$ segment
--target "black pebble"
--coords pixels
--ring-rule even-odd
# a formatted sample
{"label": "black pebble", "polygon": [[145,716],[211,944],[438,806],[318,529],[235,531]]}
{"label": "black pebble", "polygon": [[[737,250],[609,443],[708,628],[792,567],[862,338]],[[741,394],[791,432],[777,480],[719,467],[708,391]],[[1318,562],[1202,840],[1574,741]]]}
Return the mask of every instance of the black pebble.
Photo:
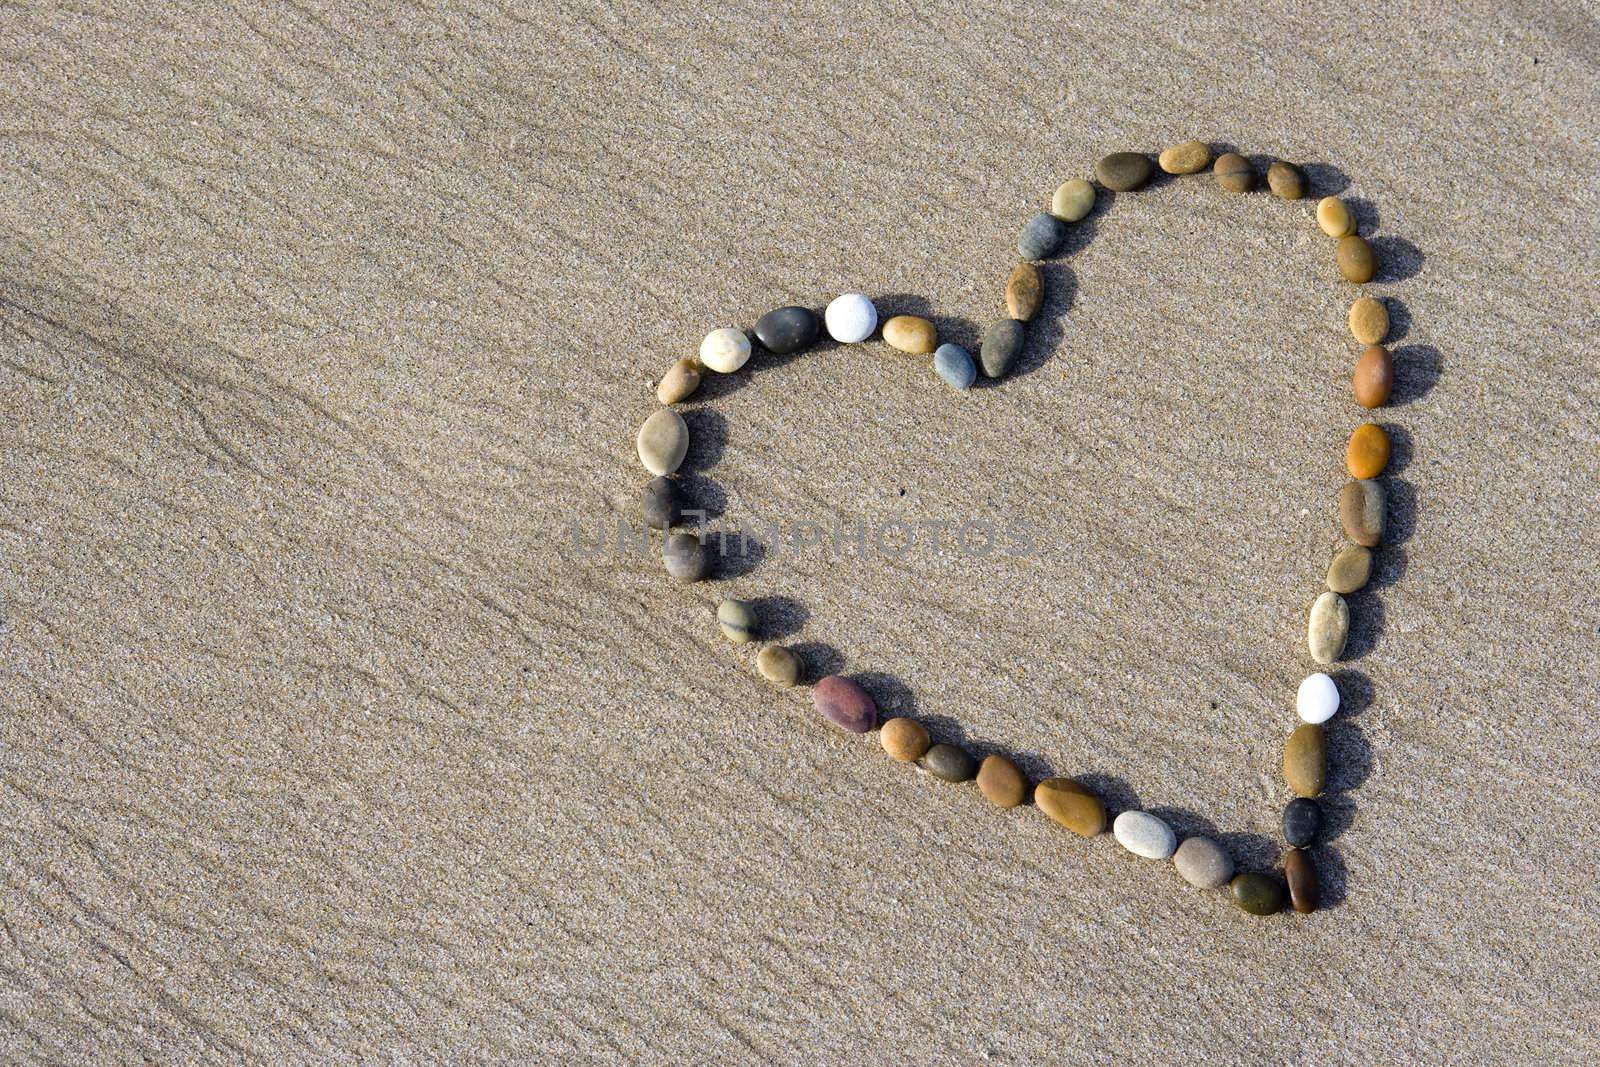
{"label": "black pebble", "polygon": [[641,512],[643,520],[649,527],[660,530],[666,530],[677,524],[682,517],[677,486],[674,480],[665,476],[658,476],[646,484],[641,496]]}
{"label": "black pebble", "polygon": [[1308,798],[1297,798],[1285,806],[1283,818],[1283,833],[1288,844],[1296,848],[1306,848],[1313,844],[1319,836],[1322,826],[1322,812],[1316,801]]}
{"label": "black pebble", "polygon": [[777,354],[788,354],[810,346],[816,341],[820,333],[820,322],[818,316],[808,308],[796,306],[786,306],[769,311],[758,320],[754,328],[757,341],[770,352]]}

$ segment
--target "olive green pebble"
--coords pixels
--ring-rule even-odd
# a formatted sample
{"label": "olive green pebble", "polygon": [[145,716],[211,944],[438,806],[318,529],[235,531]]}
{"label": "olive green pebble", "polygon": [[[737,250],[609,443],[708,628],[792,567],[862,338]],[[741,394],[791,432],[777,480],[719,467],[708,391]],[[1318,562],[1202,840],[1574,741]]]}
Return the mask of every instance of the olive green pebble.
{"label": "olive green pebble", "polygon": [[1096,195],[1094,187],[1090,182],[1082,179],[1071,179],[1061,184],[1054,192],[1051,204],[1051,213],[1066,222],[1077,222],[1087,216],[1093,208]]}
{"label": "olive green pebble", "polygon": [[1142,153],[1130,152],[1116,152],[1102,158],[1096,165],[1096,176],[1100,183],[1108,189],[1118,192],[1134,191],[1144,186],[1150,179],[1153,169],[1150,158]]}
{"label": "olive green pebble", "polygon": [[647,483],[641,494],[640,511],[645,525],[658,530],[666,530],[677,524],[682,516],[677,484],[671,477],[657,476]]}
{"label": "olive green pebble", "polygon": [[1354,593],[1364,587],[1370,579],[1372,567],[1372,551],[1364,546],[1351,544],[1344,547],[1331,560],[1328,570],[1326,584],[1331,591],[1343,595]]}
{"label": "olive green pebble", "polygon": [[1327,738],[1325,729],[1319,724],[1302,724],[1292,732],[1285,747],[1283,761],[1283,770],[1286,783],[1297,797],[1314,798],[1325,790],[1327,782]]}
{"label": "olive green pebble", "polygon": [[1281,883],[1276,879],[1264,874],[1250,872],[1236,875],[1230,883],[1230,894],[1235,904],[1242,910],[1250,914],[1263,916],[1275,914],[1284,906],[1285,892]]}
{"label": "olive green pebble", "polygon": [[1365,239],[1357,235],[1349,234],[1339,239],[1335,249],[1336,262],[1341,273],[1346,280],[1358,284],[1369,282],[1375,276],[1377,263],[1375,251]]}
{"label": "olive green pebble", "polygon": [[1270,191],[1281,199],[1294,200],[1302,198],[1305,194],[1307,182],[1304,174],[1296,165],[1279,160],[1270,166],[1267,173],[1267,181]]}
{"label": "olive green pebble", "polygon": [[1213,175],[1218,185],[1226,191],[1238,193],[1249,192],[1255,185],[1255,174],[1249,161],[1242,155],[1230,152],[1218,157],[1213,166]]}
{"label": "olive green pebble", "polygon": [[757,626],[757,615],[752,605],[744,601],[729,598],[722,601],[717,610],[717,617],[722,633],[731,641],[738,643],[747,643],[755,639]]}
{"label": "olive green pebble", "polygon": [[1169,174],[1180,175],[1194,174],[1204,170],[1211,163],[1212,157],[1211,149],[1204,141],[1191,140],[1181,144],[1170,147],[1161,152],[1158,158],[1158,164],[1163,171]]}
{"label": "olive green pebble", "polygon": [[952,744],[940,743],[929,748],[923,758],[923,766],[928,772],[944,781],[956,783],[972,780],[978,768],[975,759],[964,749]]}
{"label": "olive green pebble", "polygon": [[699,538],[692,534],[679,532],[669,535],[663,550],[664,567],[670,576],[682,581],[692,582],[702,580],[710,569],[708,556]]}
{"label": "olive green pebble", "polygon": [[791,687],[799,681],[801,666],[798,656],[787,648],[779,645],[768,645],[757,654],[757,669],[762,677],[776,685],[784,687]]}

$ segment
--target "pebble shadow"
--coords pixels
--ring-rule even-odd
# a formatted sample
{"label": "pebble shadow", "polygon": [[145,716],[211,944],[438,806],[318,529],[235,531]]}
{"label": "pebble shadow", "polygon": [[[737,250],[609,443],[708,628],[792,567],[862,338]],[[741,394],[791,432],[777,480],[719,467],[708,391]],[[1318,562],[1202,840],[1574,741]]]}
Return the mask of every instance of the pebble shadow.
{"label": "pebble shadow", "polygon": [[1402,406],[1416,401],[1427,395],[1437,382],[1442,372],[1442,356],[1438,349],[1428,345],[1407,345],[1394,350],[1395,381],[1389,402],[1390,406]]}

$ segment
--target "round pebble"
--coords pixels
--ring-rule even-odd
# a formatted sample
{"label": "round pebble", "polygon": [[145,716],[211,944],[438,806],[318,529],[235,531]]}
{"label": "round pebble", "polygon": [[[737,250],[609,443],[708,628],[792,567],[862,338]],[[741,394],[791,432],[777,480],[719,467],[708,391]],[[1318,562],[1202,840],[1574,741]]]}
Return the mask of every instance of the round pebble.
{"label": "round pebble", "polygon": [[1283,831],[1286,842],[1296,848],[1305,848],[1315,843],[1322,830],[1323,817],[1320,806],[1313,798],[1297,797],[1285,806],[1283,814]]}
{"label": "round pebble", "polygon": [[1232,877],[1235,871],[1233,860],[1223,848],[1209,837],[1189,837],[1178,846],[1173,856],[1173,862],[1180,875],[1193,886],[1203,889],[1216,889],[1227,883]]}
{"label": "round pebble", "polygon": [[1326,583],[1331,591],[1344,595],[1353,593],[1364,587],[1370,579],[1373,559],[1371,549],[1358,545],[1345,545],[1332,559],[1329,566]]}
{"label": "round pebble", "polygon": [[976,775],[977,763],[970,753],[956,745],[942,743],[931,746],[925,754],[922,762],[925,769],[935,777],[948,782],[957,783],[970,780]]}
{"label": "round pebble", "polygon": [[1051,213],[1065,222],[1077,222],[1087,216],[1093,208],[1096,194],[1094,187],[1090,182],[1082,179],[1071,179],[1061,184],[1054,192],[1051,204]]}
{"label": "round pebble", "polygon": [[1277,879],[1267,875],[1252,872],[1235,875],[1230,884],[1230,893],[1235,904],[1242,910],[1250,914],[1266,916],[1280,912],[1284,903],[1284,889]]}
{"label": "round pebble", "polygon": [[1087,789],[1069,778],[1059,777],[1040,782],[1035,788],[1035,803],[1047,815],[1073,832],[1085,837],[1093,837],[1104,831],[1106,818],[1104,806],[1100,799]]}
{"label": "round pebble", "polygon": [[937,346],[937,335],[935,325],[926,318],[909,315],[897,315],[886,320],[883,325],[883,339],[892,347],[911,354],[931,354]]}
{"label": "round pebble", "polygon": [[664,568],[671,577],[686,582],[699,581],[705,577],[709,569],[708,556],[699,538],[693,534],[678,532],[669,535],[663,549]]}
{"label": "round pebble", "polygon": [[1359,480],[1375,478],[1383,472],[1390,458],[1390,441],[1384,430],[1376,424],[1366,423],[1356,428],[1351,437],[1347,449],[1347,467],[1352,477]]}
{"label": "round pebble", "polygon": [[763,678],[776,685],[784,687],[790,687],[796,684],[800,678],[801,664],[798,656],[789,649],[780,645],[768,645],[758,653],[756,663],[758,671]]}
{"label": "round pebble", "polygon": [[1353,391],[1357,403],[1368,410],[1385,405],[1390,397],[1394,382],[1394,366],[1392,356],[1388,350],[1375,344],[1364,351],[1357,361],[1352,378]]}
{"label": "round pebble", "polygon": [[903,762],[913,762],[919,759],[928,751],[930,744],[929,732],[919,721],[905,717],[896,717],[885,722],[881,731],[880,741],[886,753],[893,759]]}
{"label": "round pebble", "polygon": [[751,344],[747,335],[741,330],[726,327],[714,330],[705,337],[699,349],[699,362],[706,368],[719,373],[731,373],[740,369],[749,359],[751,352]]}
{"label": "round pebble", "polygon": [[837,675],[830,675],[819,680],[813,688],[813,701],[818,712],[832,724],[847,732],[864,733],[871,729],[876,720],[876,709],[873,700],[857,683]]}
{"label": "round pebble", "polygon": [[1320,904],[1320,889],[1317,873],[1309,854],[1301,849],[1290,849],[1285,858],[1285,874],[1291,906],[1295,912],[1303,914],[1314,912]]}
{"label": "round pebble", "polygon": [[1305,722],[1311,724],[1323,724],[1336,713],[1340,705],[1340,694],[1336,683],[1327,673],[1317,672],[1306,677],[1298,687],[1296,702],[1297,715]]}
{"label": "round pebble", "polygon": [[668,405],[680,402],[695,392],[701,381],[698,362],[689,357],[685,357],[676,361],[658,383],[656,394],[659,402]]}
{"label": "round pebble", "polygon": [[1371,281],[1376,271],[1376,255],[1371,245],[1362,237],[1351,234],[1338,239],[1335,252],[1336,262],[1341,273],[1346,280],[1358,284]]}
{"label": "round pebble", "polygon": [[1310,798],[1320,795],[1327,786],[1327,741],[1325,729],[1321,725],[1303,724],[1292,732],[1285,747],[1283,764],[1285,781],[1295,796]]}
{"label": "round pebble", "polygon": [[1386,305],[1381,301],[1371,297],[1361,297],[1352,303],[1348,315],[1348,325],[1352,334],[1359,343],[1366,345],[1376,345],[1383,341],[1388,332],[1390,323]]}
{"label": "round pebble", "polygon": [[678,413],[670,409],[663,408],[655,412],[646,419],[637,434],[636,446],[641,463],[653,475],[667,475],[676,471],[683,462],[689,448],[689,431],[686,423]]}
{"label": "round pebble", "polygon": [[1379,544],[1386,528],[1386,497],[1384,489],[1379,483],[1368,479],[1348,482],[1341,491],[1338,502],[1339,515],[1347,537],[1355,544],[1370,548]]}
{"label": "round pebble", "polygon": [[862,293],[852,292],[837,297],[825,309],[824,318],[827,331],[833,339],[842,343],[858,343],[868,338],[877,327],[878,313],[872,301]]}
{"label": "round pebble", "polygon": [[1328,196],[1319,201],[1316,211],[1317,223],[1324,233],[1333,238],[1339,238],[1356,233],[1355,220],[1347,205],[1336,197]]}
{"label": "round pebble", "polygon": [[985,334],[980,349],[979,359],[984,375],[992,379],[1003,377],[1015,363],[1023,349],[1025,341],[1025,331],[1022,323],[1016,319],[1006,318],[996,321]]}
{"label": "round pebble", "polygon": [[754,607],[747,602],[729,598],[720,603],[717,612],[717,618],[723,635],[735,643],[748,643],[756,637],[757,617]]}
{"label": "round pebble", "polygon": [[1255,173],[1248,159],[1237,153],[1230,152],[1218,157],[1213,166],[1213,175],[1218,185],[1226,191],[1237,193],[1249,192],[1255,186]]}
{"label": "round pebble", "polygon": [[1119,844],[1132,853],[1147,859],[1164,860],[1172,856],[1177,846],[1176,834],[1167,823],[1158,817],[1144,811],[1125,811],[1118,815],[1113,824],[1113,833]]}
{"label": "round pebble", "polygon": [[1066,229],[1065,224],[1055,216],[1044,212],[1040,212],[1033,215],[1022,228],[1017,241],[1017,252],[1024,260],[1037,260],[1046,258],[1052,255],[1065,237]]}
{"label": "round pebble", "polygon": [[646,525],[653,529],[666,530],[677,524],[682,516],[677,484],[673,479],[663,476],[658,476],[647,483],[641,494],[640,509],[642,518]]}
{"label": "round pebble", "polygon": [[1028,783],[1020,769],[1004,755],[992,754],[983,759],[977,771],[977,785],[984,797],[996,806],[1003,808],[1012,808],[1021,804],[1026,798]]}
{"label": "round pebble", "polygon": [[1161,152],[1158,158],[1158,164],[1163,171],[1169,174],[1180,175],[1194,174],[1204,170],[1211,163],[1212,155],[1209,145],[1199,140],[1192,140],[1168,148]]}
{"label": "round pebble", "polygon": [[1011,318],[1023,321],[1031,320],[1042,305],[1044,290],[1042,274],[1034,264],[1023,261],[1015,266],[1008,277],[1005,292],[1005,305]]}
{"label": "round pebble", "polygon": [[1112,191],[1125,192],[1139,189],[1149,181],[1153,169],[1149,157],[1141,153],[1131,152],[1117,152],[1104,157],[1096,164],[1096,176],[1101,184]]}
{"label": "round pebble", "polygon": [[1313,659],[1318,663],[1327,664],[1336,661],[1342,653],[1348,636],[1349,622],[1348,606],[1342,596],[1329,590],[1318,595],[1309,612],[1307,631],[1308,649]]}
{"label": "round pebble", "polygon": [[775,354],[789,354],[808,347],[816,342],[820,334],[821,325],[815,312],[808,308],[790,305],[769,311],[758,320],[753,331],[758,342],[766,349]]}
{"label": "round pebble", "polygon": [[1306,176],[1296,165],[1283,161],[1277,161],[1270,166],[1267,173],[1268,186],[1272,193],[1282,199],[1289,200],[1298,200],[1305,195],[1307,184]]}
{"label": "round pebble", "polygon": [[934,367],[937,374],[946,382],[958,390],[968,390],[976,380],[977,372],[975,363],[971,355],[963,347],[950,343],[946,343],[939,346],[934,355]]}

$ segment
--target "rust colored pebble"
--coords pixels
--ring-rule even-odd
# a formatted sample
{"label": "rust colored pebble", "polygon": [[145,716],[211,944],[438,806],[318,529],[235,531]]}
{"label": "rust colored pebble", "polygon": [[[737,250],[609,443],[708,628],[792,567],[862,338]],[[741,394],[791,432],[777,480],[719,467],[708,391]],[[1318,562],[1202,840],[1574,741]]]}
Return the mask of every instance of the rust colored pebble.
{"label": "rust colored pebble", "polygon": [[1363,238],[1353,233],[1339,239],[1336,245],[1336,261],[1339,269],[1344,278],[1353,283],[1365,283],[1371,281],[1376,272],[1376,254],[1371,245]]}
{"label": "rust colored pebble", "polygon": [[1357,361],[1352,380],[1355,399],[1364,408],[1371,409],[1383,406],[1390,397],[1394,382],[1394,365],[1391,353],[1383,347],[1375,344],[1366,349]]}
{"label": "rust colored pebble", "polygon": [[1359,480],[1375,478],[1384,471],[1390,457],[1390,442],[1387,435],[1379,425],[1365,422],[1352,433],[1347,450],[1347,467],[1352,477]]}
{"label": "rust colored pebble", "polygon": [[1285,875],[1291,904],[1295,912],[1303,914],[1314,912],[1320,904],[1320,890],[1317,872],[1309,854],[1304,850],[1296,848],[1290,850],[1285,859]]}
{"label": "rust colored pebble", "polygon": [[1240,154],[1230,152],[1219,156],[1213,165],[1213,175],[1218,185],[1228,191],[1238,193],[1249,192],[1255,185],[1255,175],[1250,162]]}
{"label": "rust colored pebble", "polygon": [[921,758],[927,751],[930,745],[930,737],[925,727],[914,719],[896,716],[883,724],[880,740],[885,752],[895,760],[903,762],[913,762]]}
{"label": "rust colored pebble", "polygon": [[1027,779],[1011,760],[1001,755],[993,754],[984,758],[977,773],[977,784],[984,797],[997,806],[1004,808],[1012,808],[1022,803],[1026,796]]}

